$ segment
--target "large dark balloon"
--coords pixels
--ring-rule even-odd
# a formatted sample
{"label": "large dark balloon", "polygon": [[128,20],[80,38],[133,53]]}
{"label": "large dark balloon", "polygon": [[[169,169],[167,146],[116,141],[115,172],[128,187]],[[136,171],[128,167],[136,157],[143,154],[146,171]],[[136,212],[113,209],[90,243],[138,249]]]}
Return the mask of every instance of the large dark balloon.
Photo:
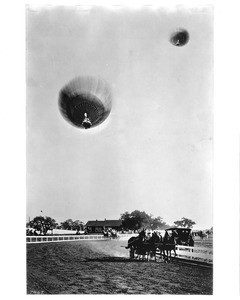
{"label": "large dark balloon", "polygon": [[65,119],[73,125],[80,128],[87,129],[94,127],[102,123],[107,118],[110,113],[112,100],[111,94],[111,90],[108,84],[103,80],[98,78],[92,77],[77,77],[69,82],[68,84],[61,89],[59,96],[59,107],[62,114]]}
{"label": "large dark balloon", "polygon": [[170,41],[173,45],[178,46],[183,46],[188,43],[189,39],[189,34],[187,30],[183,29],[179,29],[173,33],[170,38]]}

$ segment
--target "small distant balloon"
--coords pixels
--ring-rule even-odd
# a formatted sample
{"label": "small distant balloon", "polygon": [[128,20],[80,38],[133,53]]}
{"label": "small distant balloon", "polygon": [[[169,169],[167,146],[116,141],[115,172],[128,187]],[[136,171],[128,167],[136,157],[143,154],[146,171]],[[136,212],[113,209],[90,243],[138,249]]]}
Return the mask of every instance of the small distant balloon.
{"label": "small distant balloon", "polygon": [[94,77],[77,77],[72,80],[62,88],[59,94],[59,108],[62,115],[67,121],[73,125],[82,129],[89,129],[97,126],[106,120],[110,113],[112,104],[112,98],[110,86],[102,79]]}
{"label": "small distant balloon", "polygon": [[172,34],[170,38],[170,42],[175,46],[183,46],[187,44],[189,40],[189,34],[187,30],[183,29],[178,29],[173,33]]}

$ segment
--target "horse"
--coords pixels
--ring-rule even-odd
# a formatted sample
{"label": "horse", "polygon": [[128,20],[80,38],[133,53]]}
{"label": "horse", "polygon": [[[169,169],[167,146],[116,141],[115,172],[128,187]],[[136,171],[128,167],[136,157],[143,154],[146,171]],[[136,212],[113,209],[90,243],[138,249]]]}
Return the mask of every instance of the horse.
{"label": "horse", "polygon": [[102,230],[104,231],[102,232],[104,237],[110,237],[109,231]]}
{"label": "horse", "polygon": [[115,231],[111,231],[111,236],[109,236],[113,239],[115,239],[119,238],[118,233]]}
{"label": "horse", "polygon": [[153,258],[154,257],[156,262],[156,251],[159,245],[162,241],[161,237],[155,232],[153,232],[153,233],[149,240],[145,243],[144,242],[147,252],[147,260],[149,260],[149,258]]}
{"label": "horse", "polygon": [[138,255],[143,255],[143,250],[142,252],[141,246],[146,238],[146,233],[144,229],[139,233],[140,234],[136,237],[131,237],[128,241],[128,245],[124,248],[129,249],[130,249],[130,258],[134,258],[135,251]]}
{"label": "horse", "polygon": [[166,233],[164,237],[163,242],[160,248],[161,248],[160,250],[161,252],[159,253],[163,253],[163,258],[165,262],[171,261],[172,257],[171,256],[171,252],[174,251],[174,257],[176,257],[176,248],[175,237],[174,235],[170,236]]}
{"label": "horse", "polygon": [[142,230],[137,237],[131,237],[128,241],[128,246],[124,248],[129,249],[130,249],[130,258],[134,258],[135,254],[137,255],[137,258],[142,259],[146,259],[147,261],[152,258],[154,258],[156,262],[156,251],[158,247],[158,246],[162,241],[161,239],[156,232],[153,232],[152,236],[147,240],[145,230]]}

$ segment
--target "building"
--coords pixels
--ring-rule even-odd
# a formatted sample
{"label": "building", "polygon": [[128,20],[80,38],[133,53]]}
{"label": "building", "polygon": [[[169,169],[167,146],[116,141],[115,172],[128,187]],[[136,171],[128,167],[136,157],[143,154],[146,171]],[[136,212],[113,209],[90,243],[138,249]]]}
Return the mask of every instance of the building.
{"label": "building", "polygon": [[122,220],[106,220],[106,219],[102,221],[97,220],[93,221],[89,221],[87,222],[85,227],[86,227],[88,233],[102,233],[103,230],[112,229],[119,231],[122,230]]}

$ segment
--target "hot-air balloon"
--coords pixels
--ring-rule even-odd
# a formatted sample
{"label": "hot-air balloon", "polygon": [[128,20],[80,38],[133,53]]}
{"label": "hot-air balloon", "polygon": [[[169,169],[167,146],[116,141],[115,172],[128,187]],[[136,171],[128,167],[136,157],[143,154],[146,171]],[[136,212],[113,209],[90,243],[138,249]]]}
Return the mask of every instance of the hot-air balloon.
{"label": "hot-air balloon", "polygon": [[111,110],[112,102],[111,90],[109,84],[104,80],[100,78],[92,77],[77,77],[73,79],[62,88],[59,94],[59,108],[62,115],[69,123],[79,128],[84,129],[88,129],[97,126],[106,120],[109,115]]}
{"label": "hot-air balloon", "polygon": [[177,29],[174,33],[173,32],[170,38],[170,41],[173,45],[178,46],[183,46],[187,44],[189,40],[189,34],[187,30],[183,29],[179,29],[181,28]]}

